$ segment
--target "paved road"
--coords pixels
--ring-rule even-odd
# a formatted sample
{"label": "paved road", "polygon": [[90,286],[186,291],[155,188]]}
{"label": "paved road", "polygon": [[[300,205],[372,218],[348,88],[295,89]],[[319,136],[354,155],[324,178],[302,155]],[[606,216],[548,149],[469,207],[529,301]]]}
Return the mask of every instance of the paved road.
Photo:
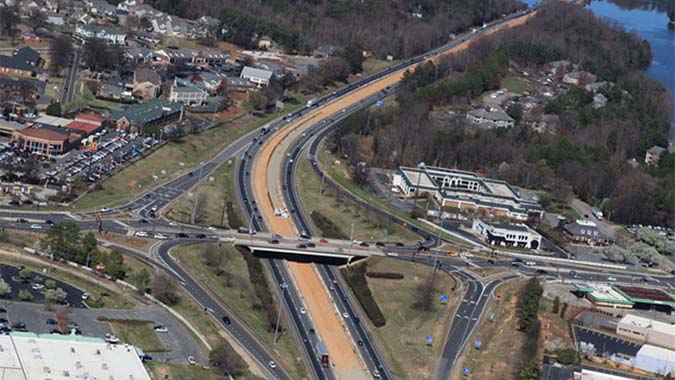
{"label": "paved road", "polygon": [[71,55],[64,80],[61,96],[59,100],[62,105],[72,102],[74,98],[76,92],[76,85],[79,72],[81,53],[79,48],[74,47]]}

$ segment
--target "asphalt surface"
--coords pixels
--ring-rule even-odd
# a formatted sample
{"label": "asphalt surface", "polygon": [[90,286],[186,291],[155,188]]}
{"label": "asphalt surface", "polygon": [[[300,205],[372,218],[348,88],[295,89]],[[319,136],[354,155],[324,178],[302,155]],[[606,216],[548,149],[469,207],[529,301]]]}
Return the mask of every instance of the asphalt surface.
{"label": "asphalt surface", "polygon": [[621,355],[635,357],[642,345],[633,342],[612,336],[601,332],[576,325],[573,326],[575,338],[578,343],[584,342],[588,344],[591,344],[595,347],[597,356],[602,356]]}
{"label": "asphalt surface", "polygon": [[78,47],[74,47],[70,58],[66,74],[63,85],[61,96],[59,100],[62,105],[73,101],[76,91],[76,86],[79,69],[80,57],[81,53]]}

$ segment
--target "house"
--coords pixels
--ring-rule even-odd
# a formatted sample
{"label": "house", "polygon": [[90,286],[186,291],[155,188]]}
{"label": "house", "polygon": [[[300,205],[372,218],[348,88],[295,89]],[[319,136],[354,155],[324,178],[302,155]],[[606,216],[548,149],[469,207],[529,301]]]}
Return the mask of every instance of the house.
{"label": "house", "polygon": [[185,105],[200,105],[205,102],[208,97],[208,93],[201,89],[194,87],[184,87],[178,86],[174,84],[171,87],[169,98],[170,101],[184,104]]}
{"label": "house", "polygon": [[585,90],[590,91],[594,93],[596,93],[606,86],[609,86],[608,82],[604,81],[600,81],[602,82],[595,82],[587,84],[584,87]]}
{"label": "house", "polygon": [[507,113],[500,109],[496,108],[492,108],[488,110],[482,109],[475,109],[467,112],[467,119],[473,124],[479,125],[491,128],[513,127],[515,121]]}
{"label": "house", "polygon": [[0,74],[6,74],[12,76],[18,76],[29,77],[36,76],[41,70],[41,69],[33,65],[22,60],[21,57],[0,55]]}
{"label": "house", "polygon": [[145,133],[150,129],[158,129],[168,125],[182,120],[183,114],[183,106],[182,104],[161,99],[155,99],[144,103],[135,104],[113,112],[110,117],[117,128],[134,132]]}
{"label": "house", "polygon": [[255,64],[255,68],[273,72],[273,76],[281,77],[285,74],[286,70],[283,66],[278,63],[267,60],[258,60]]}
{"label": "house", "polygon": [[36,80],[22,79],[15,79],[2,76],[4,77],[0,77],[0,92],[8,99],[12,97],[17,99],[26,100],[33,100],[37,98],[44,89],[40,89],[37,85],[40,83],[45,83]]}
{"label": "house", "polygon": [[258,48],[267,50],[268,49],[272,46],[273,42],[272,38],[268,36],[264,36],[260,38],[258,42]]}
{"label": "house", "polygon": [[596,76],[590,73],[583,71],[573,71],[566,74],[565,75],[562,80],[565,83],[577,86],[583,86],[587,84],[595,82]]}
{"label": "house", "polygon": [[116,28],[89,24],[84,25],[76,25],[75,36],[85,40],[91,38],[96,38],[101,39],[111,44],[122,45],[126,44],[126,34],[121,30]]}
{"label": "house", "polygon": [[570,61],[564,60],[561,60],[557,61],[553,61],[546,64],[545,63],[545,67],[549,74],[553,75],[557,75],[562,74],[562,73],[567,71],[572,65]]}
{"label": "house", "polygon": [[112,84],[104,83],[100,85],[97,96],[102,98],[116,100],[130,99],[132,96],[132,94],[124,89],[123,87]]}
{"label": "house", "polygon": [[650,165],[654,165],[658,164],[659,161],[661,156],[666,150],[666,149],[660,146],[656,145],[654,145],[646,151],[644,160],[645,164]]}
{"label": "house", "polygon": [[542,236],[528,226],[521,223],[517,224],[497,223],[486,223],[477,218],[473,220],[472,230],[481,236],[489,244],[498,246],[534,249],[539,249],[541,246]]}
{"label": "house", "polygon": [[316,58],[327,58],[333,56],[337,54],[337,49],[335,46],[327,45],[323,45],[325,46],[320,46],[313,51],[312,55]]}
{"label": "house", "polygon": [[136,64],[145,63],[149,63],[155,60],[154,53],[152,50],[142,47],[137,48],[130,48],[124,50],[124,57],[128,62]]}
{"label": "house", "polygon": [[246,79],[255,84],[259,87],[264,87],[268,85],[274,73],[271,71],[245,66],[240,74],[240,78]]}
{"label": "house", "polygon": [[258,87],[247,79],[245,79],[238,77],[234,77],[228,76],[225,77],[226,83],[228,90],[231,90],[239,92],[247,92]]}
{"label": "house", "polygon": [[14,51],[13,55],[15,59],[16,59],[34,66],[41,67],[44,63],[44,61],[39,53],[35,50],[29,46],[25,46]]}
{"label": "house", "polygon": [[156,98],[159,94],[162,80],[160,75],[156,71],[146,68],[137,68],[134,72],[132,88],[133,88],[133,95],[145,101]]}
{"label": "house", "polygon": [[52,12],[47,12],[46,14],[46,18],[45,22],[48,24],[52,25],[61,26],[65,25],[65,21],[63,16],[60,14]]}
{"label": "house", "polygon": [[596,223],[588,220],[578,220],[574,222],[566,224],[563,228],[565,235],[572,240],[576,242],[582,242],[590,244],[603,244],[608,242],[608,240],[599,230]]}
{"label": "house", "polygon": [[593,108],[597,109],[600,108],[604,107],[607,103],[608,99],[602,94],[598,93],[594,95],[593,100]]}
{"label": "house", "polygon": [[140,32],[136,32],[135,31],[134,36],[137,40],[145,42],[152,44],[157,44],[161,42],[161,38],[155,35],[150,33]]}

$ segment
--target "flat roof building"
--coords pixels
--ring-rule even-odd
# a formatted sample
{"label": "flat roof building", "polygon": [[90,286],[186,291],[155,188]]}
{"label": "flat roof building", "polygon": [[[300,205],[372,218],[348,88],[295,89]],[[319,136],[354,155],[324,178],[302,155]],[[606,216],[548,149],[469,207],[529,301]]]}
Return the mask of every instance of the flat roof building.
{"label": "flat roof building", "polygon": [[586,298],[595,305],[604,307],[621,308],[625,308],[629,309],[633,307],[633,302],[625,298],[622,294],[618,292],[610,285],[605,284],[589,283],[584,284],[575,282],[573,285],[575,289],[574,292],[575,293]]}
{"label": "flat roof building", "polygon": [[523,248],[535,249],[539,249],[541,245],[542,236],[525,224],[488,223],[483,222],[479,219],[474,219],[472,229],[490,244],[499,246]]}
{"label": "flat roof building", "polygon": [[17,142],[17,146],[20,150],[30,152],[36,154],[42,154],[52,156],[57,156],[66,152],[78,144],[82,136],[82,132],[77,133],[73,130],[56,126],[36,123],[30,127],[14,131],[11,138]]}
{"label": "flat roof building", "polygon": [[618,322],[616,332],[620,335],[645,343],[651,344],[671,349],[675,349],[675,325],[641,317],[631,314],[627,314]]}
{"label": "flat roof building", "polygon": [[505,181],[483,178],[471,172],[422,165],[421,168],[399,167],[394,174],[392,184],[400,189],[404,197],[419,196],[426,193],[433,195],[442,206],[479,211],[485,211],[495,215],[523,221],[528,219],[530,215],[541,217],[543,213],[543,209],[537,202],[523,199],[517,190]]}
{"label": "flat roof building", "polygon": [[0,370],[3,379],[14,380],[61,380],[84,379],[127,380],[147,380],[151,379],[139,356],[139,352],[132,346],[122,344],[118,345],[108,344],[103,339],[70,335],[56,335],[13,332],[8,335],[0,335]]}
{"label": "flat roof building", "polygon": [[675,374],[675,351],[670,350],[663,348],[654,346],[646,343],[638,352],[634,360],[634,368],[661,375]]}
{"label": "flat roof building", "polygon": [[639,307],[646,308],[654,307],[660,309],[675,309],[675,298],[668,293],[658,288],[647,288],[634,286],[620,285],[614,285],[615,290]]}
{"label": "flat roof building", "polygon": [[264,87],[268,85],[273,75],[273,71],[266,70],[245,66],[242,71],[240,75],[241,79],[246,79],[257,85],[259,87]]}

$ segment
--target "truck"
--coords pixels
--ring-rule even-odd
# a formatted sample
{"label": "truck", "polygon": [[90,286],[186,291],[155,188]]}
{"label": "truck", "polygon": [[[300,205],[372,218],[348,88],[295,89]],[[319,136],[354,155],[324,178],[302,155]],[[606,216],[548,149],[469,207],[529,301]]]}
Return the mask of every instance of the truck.
{"label": "truck", "polygon": [[318,340],[315,345],[316,351],[319,359],[322,366],[327,367],[330,365],[330,359],[328,351],[324,343],[320,340]]}
{"label": "truck", "polygon": [[604,215],[603,214],[603,213],[599,208],[595,207],[593,208],[592,209],[592,214],[598,219],[602,219]]}
{"label": "truck", "polygon": [[310,107],[316,104],[318,100],[315,98],[308,100],[306,104],[308,108],[309,107]]}

